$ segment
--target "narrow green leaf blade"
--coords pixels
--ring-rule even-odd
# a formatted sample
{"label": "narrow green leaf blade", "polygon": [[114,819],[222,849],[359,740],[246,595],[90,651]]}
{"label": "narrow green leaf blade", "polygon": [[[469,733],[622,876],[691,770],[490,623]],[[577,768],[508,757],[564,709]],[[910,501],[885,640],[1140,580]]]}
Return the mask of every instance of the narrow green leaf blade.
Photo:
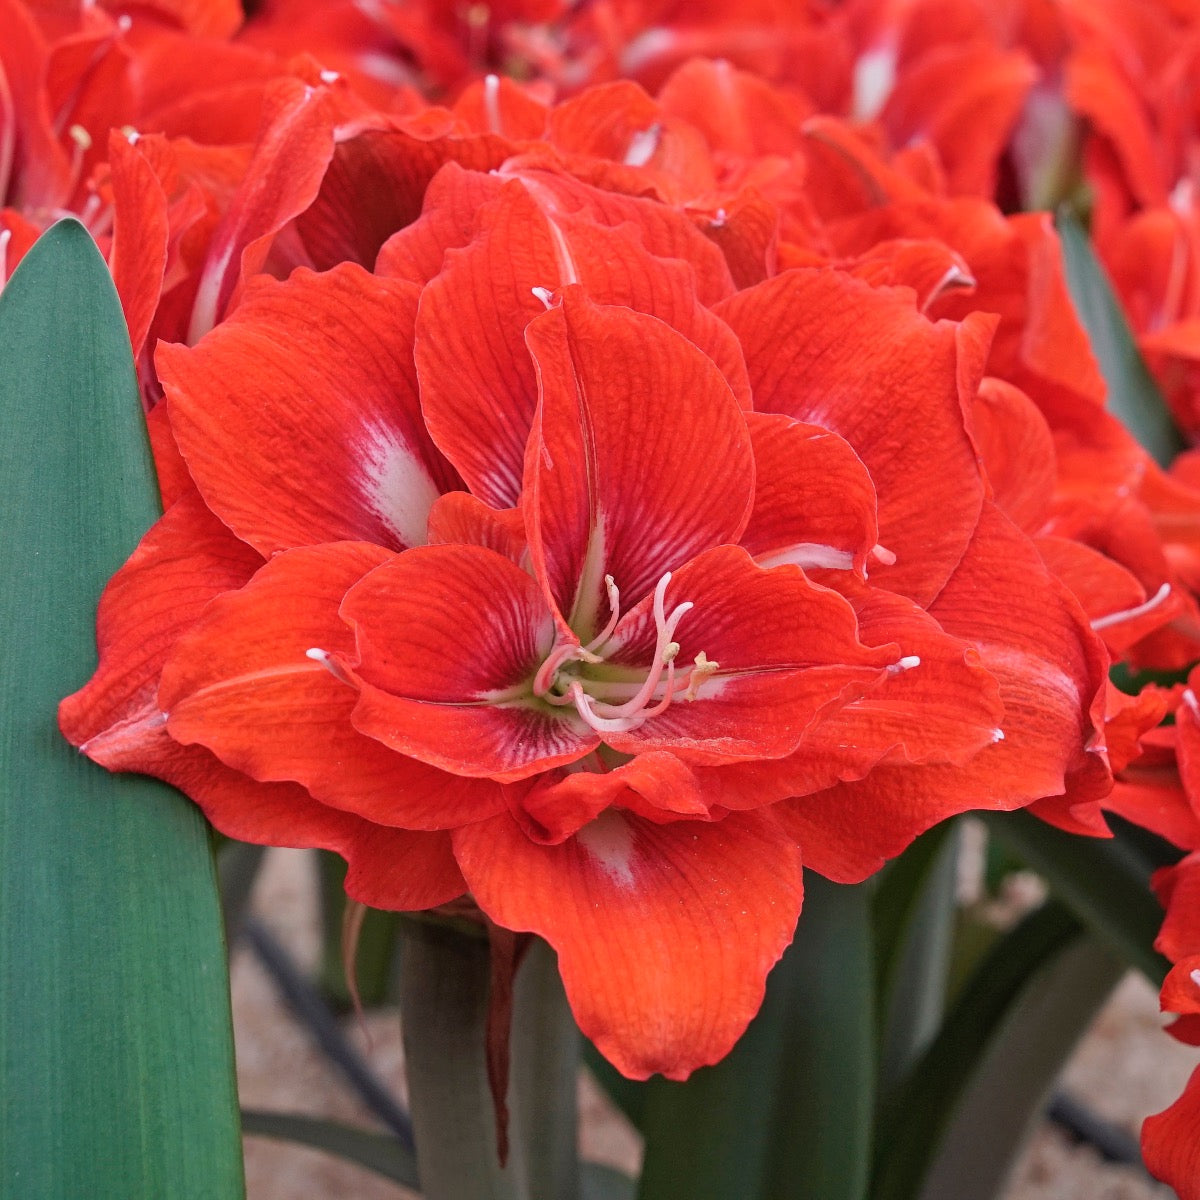
{"label": "narrow green leaf blade", "polygon": [[1032,978],[1083,935],[1081,925],[1060,904],[1051,900],[997,942],[978,967],[950,1011],[940,1031],[902,1085],[884,1107],[880,1118],[871,1200],[916,1200],[956,1107],[1003,1024],[1019,1003]]}
{"label": "narrow green leaf blade", "polygon": [[935,1034],[943,1014],[952,953],[956,911],[956,873],[958,838],[954,823],[946,821],[927,831],[884,871],[876,889],[872,905],[876,953],[878,1027],[880,1031],[879,1090],[883,1096],[906,1071]]}
{"label": "narrow green leaf blade", "polygon": [[842,887],[807,874],[805,903],[795,941],[769,976],[764,1006],[729,1056],[716,1066],[697,1071],[685,1084],[653,1079],[649,1085],[643,1125],[647,1141],[640,1200],[729,1200],[863,1200],[866,1190],[874,1101],[874,1006],[870,899],[866,887]]}
{"label": "narrow green leaf blade", "polygon": [[208,832],[197,810],[178,794],[150,779],[111,776],[76,753],[57,733],[56,703],[86,680],[95,663],[93,618],[98,594],[157,513],[157,499],[122,314],[104,263],[83,226],[71,220],[57,225],[32,249],[0,296],[0,501],[9,545],[0,599],[3,638],[0,679],[0,1195],[7,1200],[55,1200],[60,1197],[223,1200],[243,1194],[226,965]]}
{"label": "narrow green leaf blade", "polygon": [[1120,834],[1111,839],[1084,838],[1068,834],[1021,810],[1009,813],[980,813],[991,833],[1004,841],[1011,850],[1045,878],[1055,894],[1098,939],[1131,966],[1138,968],[1158,987],[1170,964],[1152,948],[1164,915],[1149,886],[1151,868],[1139,851]]}
{"label": "narrow green leaf blade", "polygon": [[1069,210],[1060,209],[1056,222],[1062,246],[1063,259],[1068,287],[1108,388],[1108,409],[1125,425],[1160,466],[1167,467],[1186,446],[1172,418],[1168,406],[1145,365],[1107,275],[1096,258],[1086,233]]}
{"label": "narrow green leaf blade", "polygon": [[975,1063],[973,1076],[959,1099],[920,1193],[920,1200],[958,1200],[969,1195],[975,1200],[996,1200],[1001,1196],[1018,1158],[1042,1116],[1056,1080],[1078,1042],[1128,968],[1092,936],[1078,939],[1033,976],[1018,1002],[1001,1023],[991,1044]]}
{"label": "narrow green leaf blade", "polygon": [[415,1157],[392,1135],[357,1128],[329,1120],[297,1114],[244,1110],[241,1115],[243,1131],[247,1134],[296,1143],[351,1162],[408,1188],[419,1189]]}

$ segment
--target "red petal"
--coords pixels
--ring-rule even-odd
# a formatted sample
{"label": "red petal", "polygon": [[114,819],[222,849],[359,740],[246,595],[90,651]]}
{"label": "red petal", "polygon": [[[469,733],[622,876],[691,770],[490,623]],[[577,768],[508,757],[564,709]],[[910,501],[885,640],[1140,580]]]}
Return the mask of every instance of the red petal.
{"label": "red petal", "polygon": [[717,308],[742,340],[757,410],[784,413],[830,429],[846,439],[866,465],[879,497],[879,541],[898,556],[896,564],[872,573],[877,582],[926,604],[961,559],[978,517],[984,490],[974,450],[964,428],[959,376],[960,358],[956,327],[945,323],[932,325],[919,315],[904,292],[880,292],[832,270],[795,269],[739,294]]}
{"label": "red petal", "polygon": [[765,975],[790,941],[801,901],[801,870],[796,850],[768,814],[735,814],[718,823],[679,822],[662,825],[611,810],[558,846],[531,843],[507,815],[456,832],[454,848],[473,895],[489,917],[505,927],[539,933],[556,949],[566,991],[580,1028],[625,1075],[642,1079],[657,1071],[677,1080],[725,1055],[762,1002]]}
{"label": "red petal", "polygon": [[447,160],[481,172],[496,168],[517,149],[509,139],[491,134],[465,135],[454,132],[430,136],[417,121],[376,115],[338,128],[335,150],[314,201],[298,218],[295,225],[313,267],[323,271],[343,261],[354,261],[369,267],[390,235],[417,219],[429,183]]}
{"label": "red petal", "polygon": [[1044,568],[1031,544],[989,504],[966,556],[930,610],[947,632],[976,645],[982,664],[998,683],[1004,706],[1003,739],[986,747],[961,767],[930,764],[911,767],[880,765],[859,783],[847,783],[779,808],[803,848],[806,863],[842,883],[865,878],[925,829],[952,814],[975,808],[1009,809],[1068,792],[1073,802],[1092,801],[1111,786],[1099,733],[1108,661],[1075,601]]}
{"label": "red petal", "polygon": [[889,672],[862,697],[840,707],[831,706],[806,732],[796,752],[777,762],[750,763],[721,769],[721,804],[738,809],[760,803],[763,796],[802,796],[845,782],[861,779],[882,762],[965,765],[994,739],[1004,712],[997,685],[972,644],[946,634],[932,618],[904,598],[880,589],[868,589],[852,597],[859,618],[860,636],[869,644],[898,643],[903,652],[921,660],[913,669]]}
{"label": "red petal", "polygon": [[494,172],[484,173],[465,170],[456,163],[450,161],[433,178],[425,192],[422,212],[419,218],[390,236],[380,249],[375,266],[375,273],[425,284],[441,271],[446,251],[467,245],[475,236],[477,212],[482,206],[497,197],[505,181]]}
{"label": "red petal", "polygon": [[339,540],[368,540],[394,548],[425,542],[427,513],[439,493],[455,486],[455,477],[424,431],[411,354],[418,289],[411,284],[375,278],[348,263],[322,276],[299,270],[284,284],[261,280],[237,312],[194,349],[161,345],[156,361],[167,392],[172,430],[208,505],[240,535],[265,554],[294,546]]}
{"label": "red petal", "polygon": [[1181,1097],[1164,1112],[1147,1117],[1142,1128],[1142,1151],[1146,1166],[1152,1175],[1175,1189],[1180,1200],[1200,1200],[1200,1067],[1192,1075]]}
{"label": "red petal", "polygon": [[972,433],[985,467],[995,502],[1015,524],[1027,532],[1036,532],[1047,519],[1056,479],[1056,462],[1053,437],[1044,417],[1025,393],[1001,380],[989,377],[983,380],[972,408]]}
{"label": "red petal", "polygon": [[1167,914],[1155,943],[1155,948],[1173,962],[1200,954],[1200,851],[1189,854],[1175,865],[1156,872],[1152,878],[1152,885]]}
{"label": "red petal", "polygon": [[701,777],[674,754],[649,750],[607,771],[574,771],[543,775],[522,797],[514,814],[529,838],[545,844],[560,843],[609,807],[621,807],[654,822],[671,822],[687,816],[707,820],[714,796],[706,795]]}
{"label": "red petal", "polygon": [[524,521],[520,509],[495,510],[466,492],[449,492],[440,497],[431,510],[429,518],[429,544],[462,544],[479,546],[493,550],[520,565],[527,548]]}
{"label": "red petal", "polygon": [[266,94],[263,127],[246,175],[213,236],[194,305],[187,341],[195,342],[227,313],[238,284],[263,268],[273,237],[286,223],[309,206],[316,195],[334,148],[333,127],[337,115],[328,88],[314,88],[293,77],[272,81]]}
{"label": "red petal", "polygon": [[179,746],[160,728],[155,740],[145,745],[138,769],[168,781],[196,801],[214,827],[229,837],[256,844],[334,850],[348,861],[345,889],[352,898],[381,909],[420,910],[436,907],[462,895],[467,888],[453,857],[449,833],[402,830],[379,825],[315,801],[301,786],[291,783],[258,783],[225,766],[204,748]]}
{"label": "red petal", "polygon": [[490,782],[457,778],[398,754],[354,729],[351,719],[358,693],[307,653],[315,647],[328,656],[353,656],[355,638],[337,613],[347,589],[393,555],[378,547],[360,543],[336,543],[277,554],[242,590],[219,597],[177,645],[163,673],[158,702],[168,714],[168,732],[181,744],[201,743],[231,767],[257,780],[301,782],[316,799],[379,823],[418,829],[439,829],[490,816],[504,807],[500,788]]}
{"label": "red petal", "polygon": [[109,769],[150,770],[139,765],[142,741],[154,741],[165,723],[155,694],[163,664],[180,635],[192,626],[213,596],[242,586],[263,561],[214,518],[193,492],[177,502],[144,537],[135,552],[107,585],[99,606],[96,628],[101,664],[90,682],[60,704],[59,719],[63,734],[92,758]]}
{"label": "red petal", "polygon": [[[654,748],[675,751],[690,760],[716,763],[745,758],[777,758],[794,750],[808,726],[822,709],[849,701],[877,682],[899,655],[895,647],[868,649],[859,641],[854,611],[839,594],[814,585],[795,567],[761,570],[738,547],[720,546],[700,556],[674,574],[666,591],[666,611],[687,600],[695,604],[675,629],[676,669],[685,669],[702,654],[720,668],[696,690],[695,700],[680,699],[630,733],[606,733],[605,742],[625,754]],[[644,601],[624,618],[602,652],[609,663],[647,665],[652,662],[656,633],[651,601]],[[777,793],[760,797],[760,804],[779,798]]]}
{"label": "red petal", "polygon": [[962,257],[942,242],[931,240],[893,239],[879,242],[848,265],[851,273],[877,287],[901,285],[911,287],[916,294],[917,305],[922,313],[937,299],[950,290],[974,290],[975,281]]}
{"label": "red petal", "polygon": [[143,155],[122,133],[114,130],[109,137],[108,152],[112,175],[114,228],[109,264],[127,321],[135,361],[139,361],[162,290],[167,258],[169,231],[167,198],[153,168]]}
{"label": "red petal", "polygon": [[869,551],[877,544],[876,493],[863,463],[845,441],[827,430],[775,414],[752,413],[747,416],[754,451],[755,471],[754,510],[739,542],[763,567],[789,561],[805,568],[816,567],[863,571]]}
{"label": "red petal", "polygon": [[1023,51],[1004,52],[997,47],[977,43],[964,46],[944,46],[921,57],[901,73],[880,117],[895,145],[903,146],[924,137],[935,145],[947,173],[950,191],[990,196],[994,190],[997,163],[1019,116],[1026,96],[1039,75],[1036,66]]}
{"label": "red petal", "polygon": [[483,547],[444,545],[409,551],[372,573],[348,593],[340,611],[356,631],[361,695],[354,713],[355,727],[396,750],[461,775],[516,779],[578,759],[596,746],[597,740],[569,708],[555,711],[533,699],[531,681],[553,644],[553,623],[536,581],[509,560]]}
{"label": "red petal", "polygon": [[749,390],[739,348],[727,327],[697,302],[692,268],[682,260],[657,258],[646,250],[635,226],[610,227],[559,207],[551,190],[532,179],[513,183],[478,216],[480,234],[466,249],[448,252],[444,268],[423,293],[417,327],[417,360],[424,410],[433,436],[480,498],[499,508],[515,504],[521,488],[521,465],[537,399],[536,377],[524,339],[526,325],[546,307],[533,289],[549,293],[578,281],[595,301],[651,313],[677,329],[709,355],[748,406]]}
{"label": "red petal", "polygon": [[[691,343],[656,319],[621,308],[594,305],[574,287],[558,306],[532,321],[526,336],[539,372],[540,403],[526,462],[531,555],[559,610],[578,631],[601,626],[610,611],[602,576],[613,576],[625,608],[650,593],[665,571],[676,569],[702,550],[738,538],[749,515],[753,492],[753,459],[744,417],[720,372]],[[697,478],[697,463],[704,463],[703,481]]]}

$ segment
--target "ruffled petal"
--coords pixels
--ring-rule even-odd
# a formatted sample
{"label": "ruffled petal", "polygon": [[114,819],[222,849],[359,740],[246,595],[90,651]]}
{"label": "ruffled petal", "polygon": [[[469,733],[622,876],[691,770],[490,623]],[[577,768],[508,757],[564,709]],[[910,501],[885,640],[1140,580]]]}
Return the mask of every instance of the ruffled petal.
{"label": "ruffled petal", "polygon": [[744,416],[721,373],[695,346],[657,319],[621,308],[594,305],[575,287],[564,292],[562,302],[532,322],[526,336],[539,373],[540,404],[525,463],[532,561],[560,613],[585,641],[603,624],[610,607],[602,578],[613,577],[625,607],[650,594],[662,575],[713,545],[737,540],[749,515],[753,496],[753,458]]}
{"label": "ruffled petal", "polygon": [[411,550],[371,573],[348,593],[340,610],[355,632],[359,664],[353,672],[360,695],[353,718],[357,728],[396,750],[457,774],[515,780],[579,758],[599,743],[569,707],[556,710],[533,698],[533,677],[553,646],[554,626],[537,582],[500,553],[474,546],[444,545]]}
{"label": "ruffled petal", "polygon": [[155,743],[166,724],[156,694],[163,663],[181,634],[191,627],[214,596],[241,587],[262,563],[261,557],[221,526],[193,492],[179,499],[143,538],[135,552],[107,585],[99,605],[96,634],[101,659],[96,673],[82,689],[62,701],[58,716],[63,734],[92,759],[111,770],[134,770],[155,773],[140,757],[144,744]]}
{"label": "ruffled petal", "polygon": [[789,562],[805,568],[829,568],[862,572],[878,538],[875,489],[864,465],[845,440],[827,430],[777,414],[752,413],[747,416],[754,451],[755,491],[753,512],[739,542],[762,567]]}
{"label": "ruffled petal", "polygon": [[739,294],[716,308],[742,340],[757,410],[780,413],[830,429],[845,439],[865,464],[878,494],[879,541],[897,556],[896,564],[873,571],[875,581],[926,604],[932,598],[961,558],[977,521],[985,490],[973,447],[964,427],[957,327],[924,320],[903,291],[878,291],[832,270],[794,269]]}
{"label": "ruffled petal", "polygon": [[507,928],[537,932],[555,948],[568,998],[581,1029],[613,1064],[628,1077],[643,1079],[656,1071],[678,1080],[727,1053],[761,1003],[766,975],[791,939],[803,896],[798,851],[767,813],[737,814],[715,823],[654,824],[631,814],[609,811],[560,844],[545,847],[529,840],[511,817],[503,816],[455,832],[455,853],[475,899],[491,918]]}
{"label": "ruffled petal", "polygon": [[411,284],[376,278],[348,263],[320,276],[301,269],[283,284],[262,279],[234,315],[194,348],[160,345],[156,361],[167,392],[171,428],[196,482],[214,512],[265,555],[291,547],[337,540],[368,540],[394,549],[425,543],[428,511],[439,494],[457,485],[457,477],[431,444],[422,422],[411,353],[418,290]]}
{"label": "ruffled petal", "polygon": [[882,764],[861,780],[779,806],[781,817],[803,847],[806,863],[839,882],[859,881],[876,870],[926,828],[951,815],[974,808],[1011,809],[1047,797],[1069,794],[1072,803],[1092,804],[1111,787],[1111,774],[1104,756],[1102,729],[1108,658],[1072,596],[1045,569],[1031,544],[992,506],[986,504],[980,526],[963,561],[930,610],[946,631],[977,647],[980,664],[997,680],[1005,710],[1000,735],[962,766],[927,764],[911,767]]}
{"label": "ruffled petal", "polygon": [[[697,302],[693,270],[687,262],[651,255],[635,225],[609,226],[561,205],[552,189],[533,176],[509,180],[502,193],[477,216],[479,235],[465,248],[448,252],[443,269],[424,291],[417,326],[417,363],[426,418],[434,438],[480,498],[499,508],[515,504],[521,487],[521,466],[537,400],[537,382],[523,334],[529,321],[543,311],[551,292],[578,282],[593,300],[652,314],[677,329],[709,355],[748,408],[749,388],[740,349],[729,328]],[[460,211],[461,203],[450,197],[452,211]],[[460,175],[464,184],[474,189],[473,181]],[[421,221],[435,219],[428,210]]]}
{"label": "ruffled petal", "polygon": [[274,557],[243,589],[217,598],[175,647],[164,671],[158,697],[172,737],[184,744],[201,743],[228,765],[257,780],[301,782],[314,798],[384,825],[436,830],[491,816],[505,806],[500,787],[488,781],[459,778],[397,753],[355,729],[351,719],[358,692],[326,667],[333,655],[353,656],[354,636],[337,612],[344,595],[363,576],[393,556],[383,548],[361,543],[337,543],[285,552]]}

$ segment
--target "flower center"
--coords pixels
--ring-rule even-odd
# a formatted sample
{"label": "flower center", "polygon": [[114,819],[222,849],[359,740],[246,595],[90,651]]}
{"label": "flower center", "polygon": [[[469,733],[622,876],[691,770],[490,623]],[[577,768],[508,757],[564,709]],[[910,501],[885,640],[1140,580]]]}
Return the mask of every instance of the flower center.
{"label": "flower center", "polygon": [[559,643],[546,658],[534,678],[533,694],[555,706],[573,706],[581,717],[596,733],[629,732],[667,709],[675,698],[694,700],[701,683],[719,669],[718,663],[708,661],[703,652],[697,655],[694,664],[678,672],[674,663],[680,647],[674,636],[678,623],[694,605],[688,601],[675,606],[668,616],[665,610],[665,592],[672,575],[668,571],[659,581],[654,591],[653,613],[657,635],[652,660],[647,668],[629,668],[607,665],[602,650],[611,637],[620,619],[619,591],[611,575],[604,576],[610,607],[610,618],[602,631],[586,645]]}

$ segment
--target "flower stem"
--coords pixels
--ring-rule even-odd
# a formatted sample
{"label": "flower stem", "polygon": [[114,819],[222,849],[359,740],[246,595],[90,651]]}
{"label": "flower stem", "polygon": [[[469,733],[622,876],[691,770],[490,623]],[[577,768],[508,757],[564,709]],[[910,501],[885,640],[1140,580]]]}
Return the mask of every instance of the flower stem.
{"label": "flower stem", "polygon": [[511,1078],[508,1092],[511,1150],[506,1167],[499,1164],[495,1110],[488,1082],[486,1046],[490,969],[488,940],[481,929],[478,935],[430,919],[404,919],[401,923],[400,1004],[419,1172],[424,1200],[543,1200],[572,1200],[578,1193],[575,1092],[579,1050],[578,1036],[565,1003],[552,951],[535,943],[515,979]]}

